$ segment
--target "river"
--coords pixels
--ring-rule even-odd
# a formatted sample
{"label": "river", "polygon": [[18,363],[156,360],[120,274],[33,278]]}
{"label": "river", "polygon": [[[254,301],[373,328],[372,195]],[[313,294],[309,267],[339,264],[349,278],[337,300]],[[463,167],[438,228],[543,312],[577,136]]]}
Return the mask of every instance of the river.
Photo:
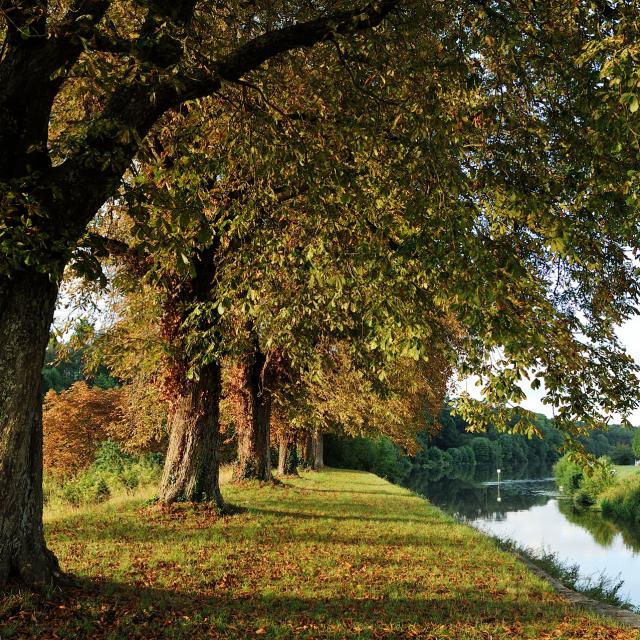
{"label": "river", "polygon": [[563,561],[578,565],[582,577],[598,576],[603,573],[612,579],[625,581],[619,593],[636,606],[640,606],[640,530],[621,529],[594,512],[577,512],[572,509],[570,501],[559,494],[555,481],[551,478],[474,482],[456,480],[418,481],[414,478],[413,488],[439,507],[471,525],[498,537],[511,539],[521,546],[555,553]]}

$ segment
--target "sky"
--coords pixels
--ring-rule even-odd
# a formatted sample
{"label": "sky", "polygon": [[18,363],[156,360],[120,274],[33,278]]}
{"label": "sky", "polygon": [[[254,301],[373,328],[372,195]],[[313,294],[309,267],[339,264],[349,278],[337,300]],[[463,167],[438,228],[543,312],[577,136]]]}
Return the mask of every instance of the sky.
{"label": "sky", "polygon": [[[635,358],[636,362],[640,363],[640,317],[635,317],[618,329],[618,335],[621,341],[625,346],[629,354]],[[551,418],[552,414],[549,406],[544,405],[541,401],[544,391],[544,389],[532,390],[528,384],[522,384],[523,391],[526,393],[527,397],[526,401],[520,404],[525,408],[545,415]],[[461,384],[461,388],[465,389],[473,397],[480,398],[480,394],[472,382],[468,381]],[[631,417],[631,423],[635,426],[640,426],[640,408]]]}

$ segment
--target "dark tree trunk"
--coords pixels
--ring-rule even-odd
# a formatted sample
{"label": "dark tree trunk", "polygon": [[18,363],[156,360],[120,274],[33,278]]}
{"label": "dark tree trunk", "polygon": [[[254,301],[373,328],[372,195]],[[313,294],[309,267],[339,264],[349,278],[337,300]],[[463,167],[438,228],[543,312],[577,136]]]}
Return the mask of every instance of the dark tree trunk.
{"label": "dark tree trunk", "polygon": [[221,372],[219,363],[213,363],[203,367],[198,380],[187,380],[177,396],[169,424],[170,432],[169,443],[159,495],[160,501],[167,504],[179,501],[214,501],[221,509],[225,506],[219,487],[219,464],[217,447],[219,435],[219,404],[221,392]]}
{"label": "dark tree trunk", "polygon": [[307,432],[303,432],[298,439],[299,445],[299,457],[301,465],[305,468],[313,468],[313,443],[311,434]]}
{"label": "dark tree trunk", "polygon": [[313,462],[312,467],[317,470],[324,467],[324,447],[323,436],[322,432],[318,429],[316,429],[312,436]]}
{"label": "dark tree trunk", "polygon": [[306,468],[316,470],[324,467],[323,456],[323,437],[320,430],[316,429],[312,433],[306,432],[299,438],[300,444],[300,458],[302,465]]}
{"label": "dark tree trunk", "polygon": [[57,581],[62,576],[56,558],[46,547],[42,521],[42,411],[40,395],[42,369],[57,295],[57,287],[47,275],[31,272],[19,272],[12,278],[0,277],[0,586],[11,580],[29,585],[36,586]]}
{"label": "dark tree trunk", "polygon": [[278,475],[285,476],[298,475],[297,469],[298,467],[297,441],[297,437],[295,433],[285,433],[280,436],[279,448]]}
{"label": "dark tree trunk", "polygon": [[265,355],[257,347],[255,351],[240,367],[239,376],[239,387],[236,394],[235,411],[238,440],[238,467],[235,475],[238,480],[253,479],[264,481],[271,481],[270,428],[272,396],[270,368]]}

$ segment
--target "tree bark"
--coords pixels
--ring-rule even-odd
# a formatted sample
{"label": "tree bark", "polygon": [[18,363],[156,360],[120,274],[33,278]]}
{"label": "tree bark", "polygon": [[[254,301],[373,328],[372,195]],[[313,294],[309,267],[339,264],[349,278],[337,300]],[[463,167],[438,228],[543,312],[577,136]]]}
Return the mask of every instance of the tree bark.
{"label": "tree bark", "polygon": [[298,475],[297,469],[298,467],[297,440],[297,435],[294,433],[285,433],[280,436],[279,449],[278,474],[282,476]]}
{"label": "tree bark", "polygon": [[58,581],[62,576],[56,557],[47,548],[44,537],[42,518],[42,411],[40,395],[42,369],[57,295],[57,287],[46,274],[24,271],[15,274],[12,278],[0,277],[0,587],[11,580],[32,586],[37,586]]}
{"label": "tree bark", "polygon": [[313,443],[311,434],[309,432],[305,432],[298,438],[299,444],[299,457],[301,465],[305,468],[313,468]]}
{"label": "tree bark", "polygon": [[319,429],[315,429],[312,435],[313,463],[312,467],[316,470],[320,469],[324,467],[324,447],[323,434]]}
{"label": "tree bark", "polygon": [[161,503],[214,501],[221,509],[225,506],[219,487],[219,464],[217,447],[219,435],[219,404],[221,393],[221,371],[219,363],[215,362],[204,366],[197,380],[187,380],[177,395],[169,424],[170,430],[169,443],[159,495]]}
{"label": "tree bark", "polygon": [[266,357],[258,347],[253,354],[240,366],[239,377],[239,387],[236,393],[235,411],[238,442],[238,465],[235,475],[237,480],[250,479],[265,481],[271,481],[270,428],[272,396],[270,368]]}
{"label": "tree bark", "polygon": [[323,438],[321,430],[317,429],[312,432],[306,432],[299,438],[300,442],[300,457],[302,464],[305,468],[316,470],[324,467],[323,454]]}

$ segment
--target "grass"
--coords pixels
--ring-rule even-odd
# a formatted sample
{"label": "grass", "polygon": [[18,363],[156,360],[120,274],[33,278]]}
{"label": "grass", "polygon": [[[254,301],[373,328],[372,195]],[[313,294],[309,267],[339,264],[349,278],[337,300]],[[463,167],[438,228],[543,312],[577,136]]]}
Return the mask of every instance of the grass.
{"label": "grass", "polygon": [[572,608],[509,554],[500,551],[495,542],[447,516],[410,492],[364,472],[330,470],[306,473],[282,486],[224,485],[226,500],[244,509],[239,514],[222,517],[206,506],[181,505],[170,509],[145,506],[144,495],[122,498],[88,509],[47,514],[48,541],[66,569],[75,575],[79,585],[67,591],[38,595],[15,593],[0,597],[0,638],[182,638],[190,640],[209,638],[329,638],[333,639],[418,638],[427,640],[512,639],[636,639],[637,633]]}
{"label": "grass", "polygon": [[613,469],[615,470],[616,474],[616,479],[624,479],[640,472],[640,468],[633,465],[613,465]]}

